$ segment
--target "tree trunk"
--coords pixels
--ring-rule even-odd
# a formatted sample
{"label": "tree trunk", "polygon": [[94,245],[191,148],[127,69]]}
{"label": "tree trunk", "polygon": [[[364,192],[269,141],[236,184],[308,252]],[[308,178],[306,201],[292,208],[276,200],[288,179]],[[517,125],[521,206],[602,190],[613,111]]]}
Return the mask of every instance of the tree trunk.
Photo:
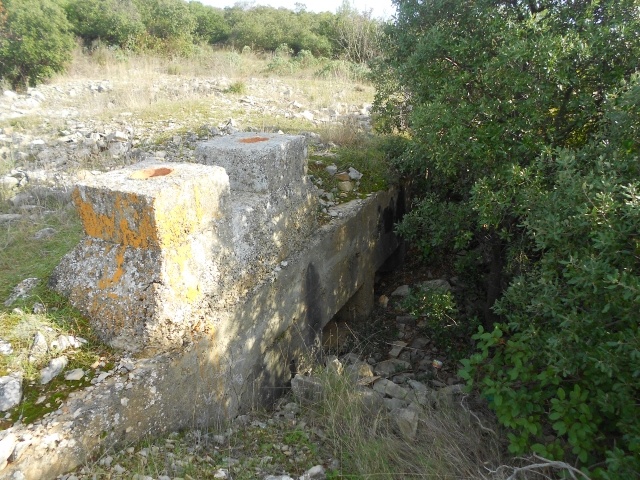
{"label": "tree trunk", "polygon": [[492,308],[496,300],[501,296],[502,290],[503,258],[503,242],[495,232],[489,238],[488,244],[490,255],[490,271],[487,276],[486,287],[487,294],[484,309],[484,326],[486,331],[493,331],[495,323],[499,323],[499,316],[494,313]]}

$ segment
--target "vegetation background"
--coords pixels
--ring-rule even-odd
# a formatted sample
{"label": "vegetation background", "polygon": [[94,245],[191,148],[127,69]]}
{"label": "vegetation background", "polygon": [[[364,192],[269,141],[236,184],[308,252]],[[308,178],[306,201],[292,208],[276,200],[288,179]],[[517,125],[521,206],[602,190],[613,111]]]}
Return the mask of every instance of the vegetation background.
{"label": "vegetation background", "polygon": [[[398,15],[386,25],[346,4],[334,14],[260,7],[219,9],[181,0],[4,0],[0,5],[0,77],[13,88],[25,88],[64,70],[78,41],[88,55],[105,47],[122,56],[151,51],[176,59],[206,53],[212,46],[228,49],[231,60],[238,50],[270,54],[269,70],[277,72],[315,64],[319,73],[340,64],[369,77],[376,85],[377,129],[396,136],[392,158],[396,168],[414,182],[414,208],[397,229],[419,249],[426,262],[454,259],[457,273],[486,293],[483,310],[459,321],[483,324],[473,338],[476,351],[463,361],[462,377],[487,400],[506,429],[513,455],[534,452],[550,460],[565,460],[593,478],[623,479],[640,477],[640,198],[640,71],[640,0],[397,0]],[[442,298],[433,296],[412,307],[421,312],[442,308]],[[487,268],[479,267],[482,256],[488,259]]]}
{"label": "vegetation background", "polygon": [[188,3],[182,0],[4,0],[0,5],[0,76],[14,88],[32,85],[62,71],[71,60],[75,37],[89,54],[103,45],[125,56],[132,53],[151,52],[174,57],[187,57],[201,54],[211,46],[237,51],[262,53],[280,51],[306,59],[324,58],[362,63],[378,55],[381,35],[381,23],[373,17],[371,12],[358,12],[347,2],[335,13],[309,13],[302,4],[296,11],[259,6],[250,8],[242,4],[222,10],[194,1]]}

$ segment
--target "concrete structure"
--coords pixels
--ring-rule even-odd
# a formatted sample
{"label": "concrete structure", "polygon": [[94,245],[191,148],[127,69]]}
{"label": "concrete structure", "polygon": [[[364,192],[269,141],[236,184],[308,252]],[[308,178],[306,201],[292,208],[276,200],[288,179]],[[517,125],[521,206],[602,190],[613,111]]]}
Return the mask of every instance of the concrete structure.
{"label": "concrete structure", "polygon": [[[87,232],[85,240],[59,264],[50,283],[84,312],[103,339],[119,347],[139,352],[135,370],[115,373],[90,391],[82,391],[61,406],[57,419],[39,426],[41,437],[57,434],[65,441],[44,449],[33,446],[0,474],[5,479],[18,469],[28,478],[51,478],[83,462],[95,448],[116,446],[169,430],[217,425],[255,405],[267,404],[279,396],[301,364],[318,352],[322,327],[341,309],[355,315],[366,315],[372,306],[374,272],[398,249],[399,243],[393,232],[394,221],[404,210],[404,196],[396,189],[334,207],[337,215],[329,224],[317,228],[315,198],[306,176],[306,149],[302,136],[240,134],[202,144],[196,154],[202,164],[146,163],[103,175],[79,186],[73,196]],[[19,437],[28,427],[18,426],[10,432]]]}

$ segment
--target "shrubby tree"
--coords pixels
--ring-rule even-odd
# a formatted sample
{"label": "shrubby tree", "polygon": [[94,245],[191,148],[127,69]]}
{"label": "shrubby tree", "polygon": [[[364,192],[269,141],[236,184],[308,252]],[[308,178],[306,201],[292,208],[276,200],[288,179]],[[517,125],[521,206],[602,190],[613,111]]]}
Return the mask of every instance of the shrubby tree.
{"label": "shrubby tree", "polygon": [[414,177],[420,193],[415,210],[406,217],[399,231],[420,246],[426,258],[480,246],[491,262],[484,276],[487,295],[484,313],[484,330],[477,339],[482,352],[468,360],[463,374],[484,392],[502,423],[511,428],[511,450],[519,455],[532,449],[550,458],[567,458],[599,478],[630,478],[640,470],[639,401],[640,381],[637,313],[640,309],[638,196],[637,59],[640,53],[640,13],[638,0],[551,0],[544,2],[512,0],[397,0],[398,16],[387,32],[386,60],[377,64],[379,83],[376,105],[383,129],[402,129],[411,140],[398,162],[399,169]]}
{"label": "shrubby tree", "polygon": [[85,43],[90,45],[94,41],[99,40],[109,45],[115,45],[126,48],[133,47],[145,30],[139,11],[132,0],[71,0],[65,7],[69,21],[73,24],[74,33],[82,38]]}
{"label": "shrubby tree", "polygon": [[5,9],[0,0],[0,39],[6,38],[6,30],[7,14]]}
{"label": "shrubby tree", "polygon": [[249,46],[256,50],[275,51],[279,46],[286,44],[293,49],[294,53],[304,50],[310,51],[317,56],[329,56],[332,52],[332,45],[326,34],[326,15],[307,12],[301,8],[297,13],[284,8],[258,7],[243,9],[239,7],[225,9],[225,17],[231,28],[229,42],[237,47]]}
{"label": "shrubby tree", "polygon": [[380,49],[381,25],[372,15],[372,10],[364,11],[360,12],[349,3],[349,0],[344,0],[336,15],[335,24],[335,30],[336,40],[347,59],[354,62],[361,63],[367,62],[380,54]]}
{"label": "shrubby tree", "polygon": [[[513,202],[531,245],[530,252],[539,260],[512,281],[496,308],[505,320],[491,332],[477,334],[481,352],[466,361],[463,375],[472,380],[490,397],[500,420],[518,433],[511,433],[511,450],[519,454],[530,448],[546,457],[562,458],[573,454],[585,466],[596,464],[605,456],[607,468],[597,468],[591,472],[595,478],[631,478],[640,471],[640,336],[638,321],[640,308],[640,79],[636,73],[628,85],[608,91],[604,100],[605,110],[595,133],[587,144],[578,149],[562,148],[547,150],[526,167],[515,167],[501,178],[499,187],[490,176],[478,182],[474,196],[479,209],[494,212]],[[555,439],[550,441],[545,435],[552,432]],[[485,221],[496,220],[481,213]]]}
{"label": "shrubby tree", "polygon": [[142,20],[150,36],[165,40],[169,39],[191,41],[193,32],[196,26],[196,21],[189,8],[188,4],[182,0],[133,0],[142,16]]}
{"label": "shrubby tree", "polygon": [[191,1],[188,5],[191,13],[195,20],[195,28],[193,32],[194,37],[210,44],[215,44],[225,41],[228,37],[230,31],[229,27],[224,18],[223,12],[210,6],[206,6],[197,1]]}
{"label": "shrubby tree", "polygon": [[15,88],[21,85],[34,85],[55,73],[63,71],[66,65],[71,59],[71,54],[75,44],[69,23],[63,11],[54,0],[5,0],[4,5],[7,12],[0,43],[0,77],[8,81]]}

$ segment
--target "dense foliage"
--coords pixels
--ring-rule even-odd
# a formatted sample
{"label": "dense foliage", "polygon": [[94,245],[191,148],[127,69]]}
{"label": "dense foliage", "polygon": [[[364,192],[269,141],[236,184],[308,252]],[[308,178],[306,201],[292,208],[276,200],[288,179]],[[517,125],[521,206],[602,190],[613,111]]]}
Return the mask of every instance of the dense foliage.
{"label": "dense foliage", "polygon": [[[71,34],[75,34],[90,51],[99,43],[112,48],[133,51],[148,51],[171,56],[191,55],[201,45],[212,45],[245,51],[263,52],[290,51],[305,62],[285,66],[299,66],[315,57],[323,57],[339,62],[345,61],[363,63],[379,55],[379,41],[382,23],[371,16],[369,11],[357,12],[346,0],[336,13],[325,12],[319,13],[308,12],[303,4],[297,4],[296,10],[258,6],[250,8],[246,2],[223,9],[212,7],[197,1],[168,0],[5,0],[9,16],[5,19],[0,9],[0,34],[2,49],[0,76],[14,85],[28,81],[33,83],[62,70],[69,59],[73,41]],[[326,68],[344,68],[341,63],[323,62]]]}
{"label": "dense foliage", "polygon": [[68,18],[74,28],[74,33],[89,44],[95,41],[100,40],[111,45],[119,45],[125,47],[134,46],[145,30],[145,26],[142,22],[140,13],[132,0],[96,0],[89,2],[82,0],[71,0],[65,7]]}
{"label": "dense foliage", "polygon": [[34,84],[64,69],[66,63],[70,61],[74,43],[70,25],[63,11],[54,0],[4,0],[6,11],[6,21],[0,24],[2,31],[0,35],[0,76],[13,86]]}
{"label": "dense foliage", "polygon": [[[608,473],[599,472],[601,477],[630,478],[640,472],[640,334],[638,327],[640,296],[640,167],[638,160],[640,141],[640,83],[635,75],[630,84],[608,94],[606,111],[599,134],[584,147],[576,150],[562,149],[546,152],[529,167],[512,171],[515,202],[522,206],[520,218],[540,258],[530,270],[514,279],[495,309],[506,321],[492,332],[481,332],[477,337],[481,351],[466,362],[465,374],[471,379],[474,375],[485,394],[491,395],[496,412],[504,424],[520,431],[518,435],[512,434],[512,451],[520,453],[530,446],[545,457],[564,457],[570,450],[585,465],[596,464],[606,450]],[[500,204],[488,182],[479,186],[478,196]],[[556,440],[543,442],[535,439],[552,432]]]}
{"label": "dense foliage", "polygon": [[284,8],[278,9],[260,6],[247,10],[233,8],[225,10],[225,16],[230,26],[231,33],[228,42],[240,48],[246,45],[255,50],[262,50],[273,51],[283,44],[287,44],[296,53],[302,50],[311,51],[314,55],[331,56],[334,46],[330,39],[332,31],[332,20],[334,16],[330,13],[316,14],[303,11],[294,12]]}
{"label": "dense foliage", "polygon": [[220,10],[206,6],[197,1],[190,1],[188,5],[191,13],[195,20],[195,27],[193,34],[196,40],[210,44],[215,44],[223,42],[228,38],[230,32],[230,28],[225,19],[223,14]]}
{"label": "dense foliage", "polygon": [[545,2],[486,0],[397,0],[399,15],[388,31],[387,61],[377,65],[380,81],[376,103],[383,130],[403,129],[412,140],[397,164],[405,173],[414,177],[420,190],[417,207],[399,229],[418,244],[427,258],[462,249],[480,249],[490,261],[484,276],[487,295],[484,313],[484,329],[476,338],[481,351],[466,361],[463,374],[487,395],[501,422],[510,428],[511,450],[519,455],[532,449],[550,458],[567,458],[600,478],[629,478],[640,473],[640,349],[638,327],[640,304],[640,172],[638,162],[638,83],[636,74],[640,49],[640,2],[636,0],[549,0]]}

